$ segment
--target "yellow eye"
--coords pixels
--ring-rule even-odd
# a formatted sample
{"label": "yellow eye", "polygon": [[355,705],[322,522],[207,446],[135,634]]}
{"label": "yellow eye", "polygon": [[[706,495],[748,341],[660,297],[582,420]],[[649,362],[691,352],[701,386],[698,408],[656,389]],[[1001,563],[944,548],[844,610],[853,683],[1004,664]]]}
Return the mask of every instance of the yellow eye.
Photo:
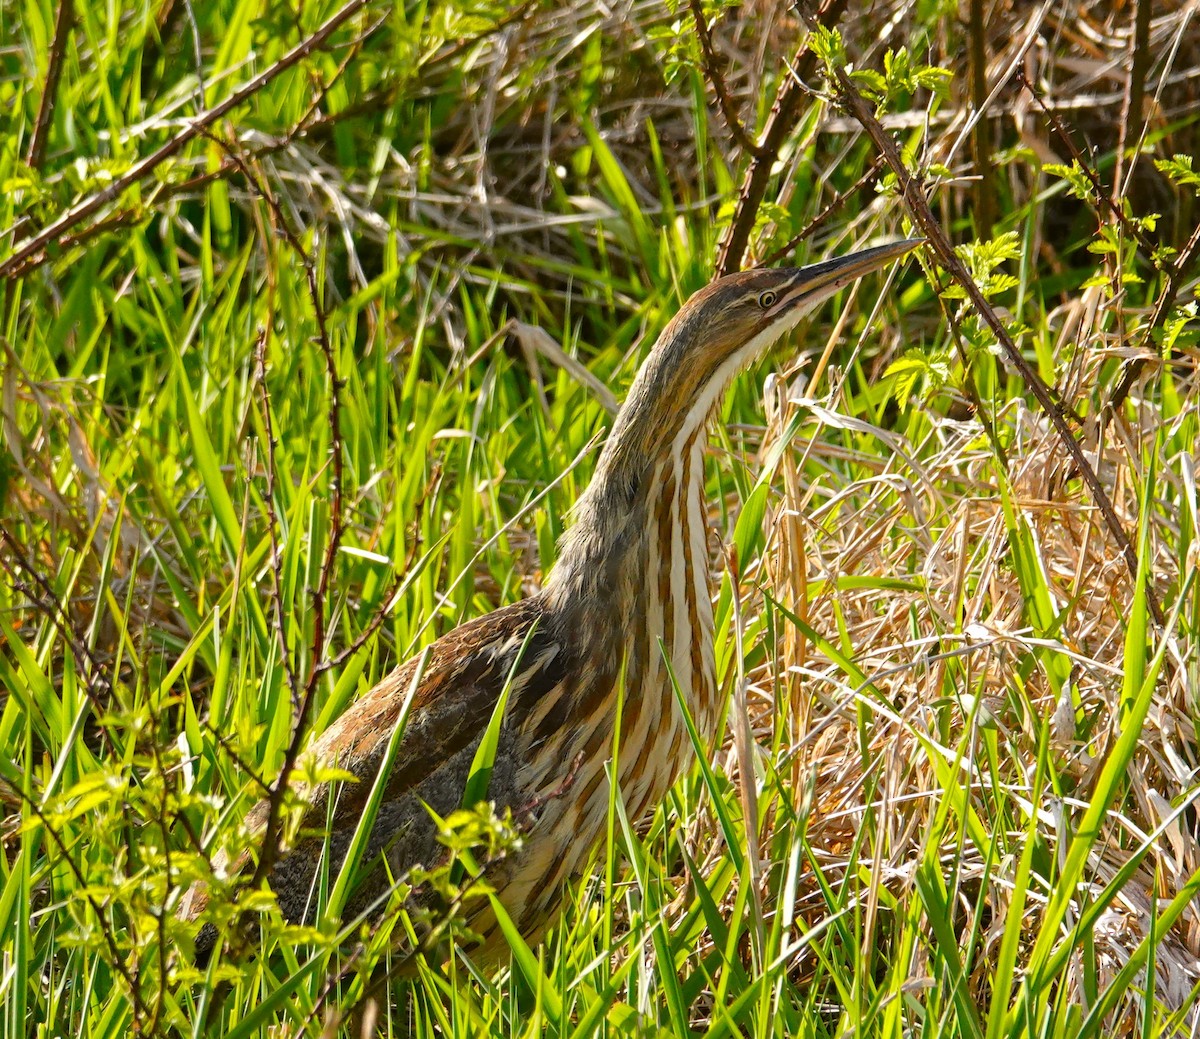
{"label": "yellow eye", "polygon": [[758,302],[762,309],[768,309],[776,303],[777,295],[773,290],[766,290],[759,295]]}

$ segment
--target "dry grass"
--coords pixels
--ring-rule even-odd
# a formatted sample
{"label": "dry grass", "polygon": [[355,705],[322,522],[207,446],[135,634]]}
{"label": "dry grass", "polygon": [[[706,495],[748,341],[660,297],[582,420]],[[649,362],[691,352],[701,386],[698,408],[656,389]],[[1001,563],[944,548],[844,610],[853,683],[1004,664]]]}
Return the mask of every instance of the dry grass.
{"label": "dry grass", "polygon": [[[756,160],[772,168],[746,259],[814,257],[893,231],[906,214],[858,121],[829,103],[825,81],[811,70],[779,151],[751,160],[718,110],[688,10],[639,0],[621,5],[538,5],[470,17],[438,8],[421,27],[371,22],[184,146],[137,198],[115,199],[4,283],[2,518],[2,744],[4,981],[0,988],[13,1031],[179,1030],[209,995],[175,952],[187,938],[137,900],[143,887],[166,907],[216,845],[246,774],[275,775],[293,722],[280,645],[303,677],[369,631],[397,571],[408,583],[376,639],[315,689],[317,725],[406,651],[447,626],[533,590],[592,462],[585,448],[678,299],[706,280]],[[754,749],[729,738],[715,787],[693,777],[643,837],[663,890],[613,880],[636,838],[616,839],[543,964],[570,1001],[560,1016],[511,980],[450,995],[431,982],[416,1000],[478,1030],[515,1030],[544,1013],[558,1035],[596,1011],[615,1033],[632,1021],[668,1029],[675,973],[691,1027],[785,1033],[802,1021],[812,1034],[969,1034],[951,1010],[955,952],[990,1035],[1013,1034],[1024,988],[1045,962],[1042,925],[1058,897],[1070,902],[1049,928],[1067,952],[1038,999],[1102,1012],[1100,1023],[1046,1013],[1037,1027],[1076,1034],[1184,1034],[1199,1027],[1200,917],[1189,903],[1162,933],[1160,917],[1200,871],[1197,814],[1200,607],[1195,463],[1200,414],[1193,321],[1200,204],[1153,161],[1200,151],[1200,28],[1194,3],[984,5],[985,68],[971,68],[957,12],[887,1],[833,16],[854,69],[880,71],[895,48],[955,73],[949,96],[891,96],[878,115],[927,176],[931,210],[957,243],[1015,230],[1017,248],[991,301],[1059,403],[1146,568],[1166,626],[1139,615],[1140,587],[1052,426],[938,267],[854,292],[805,332],[807,366],[735,389],[710,472],[715,526],[726,543],[760,473],[770,481],[764,522],[739,545],[745,653],[722,628],[729,689],[744,668]],[[79,53],[64,66],[63,109],[36,164],[5,166],[4,251],[108,182],[94,173],[188,130],[198,106],[194,62],[129,12],[101,33],[76,31]],[[792,10],[755,2],[714,14],[713,39],[730,108],[756,141],[807,29]],[[760,898],[779,1001],[753,1009],[763,939],[722,811],[742,841],[739,762],[755,761]],[[269,32],[240,53],[219,43],[238,2],[196,16],[207,90],[229,89],[274,60]],[[1110,802],[1105,777],[1136,698],[1137,634],[1164,654],[1144,723]],[[236,979],[219,1030],[241,1027],[264,996],[288,985],[270,930],[263,954]],[[346,456],[344,551],[319,562],[330,535],[331,457]],[[315,1035],[329,992],[315,981],[272,1026]],[[145,59],[142,110],[100,109],[88,99],[134,95],[119,38]],[[1091,804],[1106,804],[1078,884],[1059,886]],[[1077,199],[1045,165],[1076,160],[1106,191]],[[121,794],[77,813],[79,782],[103,773]],[[335,591],[315,635],[311,588],[326,575]],[[1153,935],[1153,981],[1122,975]],[[331,435],[330,359],[340,375],[342,434]],[[30,154],[29,126],[6,121],[12,156]],[[1184,332],[1166,359],[1155,340],[1176,313]],[[997,203],[997,228],[974,226],[982,192]],[[704,882],[725,913],[713,922],[695,897]],[[297,246],[317,264],[316,292],[304,279]],[[908,359],[920,370],[902,390],[893,365]],[[967,102],[975,75],[985,88],[982,112]],[[910,1016],[883,1027],[892,1003]]]}

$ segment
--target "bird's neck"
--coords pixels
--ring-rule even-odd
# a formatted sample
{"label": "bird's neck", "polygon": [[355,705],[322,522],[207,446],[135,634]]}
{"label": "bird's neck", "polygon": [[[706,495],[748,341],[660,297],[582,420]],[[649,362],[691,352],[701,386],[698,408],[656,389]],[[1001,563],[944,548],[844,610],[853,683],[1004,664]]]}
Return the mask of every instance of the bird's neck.
{"label": "bird's neck", "polygon": [[668,579],[672,563],[685,572],[702,571],[707,579],[706,533],[704,499],[704,457],[707,420],[736,369],[737,360],[702,379],[681,379],[674,345],[668,335],[654,349],[634,381],[602,451],[593,479],[575,507],[574,519],[561,544],[559,557],[547,581],[546,591],[551,608],[566,615],[577,608],[587,611],[600,604],[619,618],[630,618],[647,594]]}
{"label": "bird's neck", "polygon": [[703,459],[707,443],[706,425],[731,380],[759,345],[753,342],[727,356],[714,370],[701,374],[689,372],[680,359],[680,348],[669,328],[637,375],[602,452],[592,481],[576,505],[574,520],[562,542],[559,557],[545,587],[551,608],[568,614],[576,605],[603,602],[625,613],[636,606],[646,584],[666,580],[656,555],[664,568],[674,562],[689,573],[700,570],[707,582],[707,565]]}
{"label": "bird's neck", "polygon": [[707,570],[707,552],[683,552],[706,539],[704,488],[704,454],[708,441],[702,424],[688,436],[649,457],[615,460],[607,452],[602,457],[597,474],[576,505],[573,522],[561,543],[559,556],[545,586],[552,605],[568,612],[575,605],[599,605],[624,616],[645,594],[646,587],[665,577],[670,567]]}
{"label": "bird's neck", "polygon": [[711,599],[704,486],[704,459],[707,443],[704,414],[698,421],[679,425],[672,436],[651,449],[639,436],[640,450],[629,450],[629,427],[618,424],[599,462],[596,475],[581,499],[546,586],[546,600],[558,624],[570,631],[584,668],[613,674],[621,668],[632,717],[644,711],[643,701],[654,700],[653,714],[675,714],[667,663],[681,692],[688,698],[701,733],[710,733],[716,718]]}

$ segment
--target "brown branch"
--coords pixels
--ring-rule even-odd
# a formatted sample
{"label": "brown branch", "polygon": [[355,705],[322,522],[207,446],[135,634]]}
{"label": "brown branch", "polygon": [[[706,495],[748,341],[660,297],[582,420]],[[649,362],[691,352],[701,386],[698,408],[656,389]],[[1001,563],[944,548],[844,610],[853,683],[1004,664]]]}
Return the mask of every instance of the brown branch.
{"label": "brown branch", "polygon": [[355,638],[334,656],[328,660],[325,670],[337,670],[346,664],[366,643],[377,631],[387,616],[389,607],[402,587],[407,576],[407,567],[395,575],[391,585],[367,624]]}
{"label": "brown branch", "polygon": [[346,47],[346,53],[331,76],[321,85],[303,115],[285,136],[289,143],[316,123],[321,115],[320,111],[333,87],[339,83],[359,55],[364,45],[391,17],[391,12],[382,15],[351,40]]}
{"label": "brown branch", "polygon": [[258,888],[270,873],[279,855],[280,823],[283,800],[303,746],[319,680],[330,666],[324,659],[325,641],[325,610],[330,578],[341,541],[343,526],[343,445],[339,420],[341,382],[337,371],[316,275],[316,264],[292,227],[275,196],[230,143],[206,132],[207,137],[222,148],[246,179],[251,188],[269,208],[276,228],[299,259],[304,271],[318,329],[317,339],[322,351],[331,383],[330,425],[333,468],[331,522],[317,587],[312,594],[313,628],[312,663],[302,691],[292,688],[294,717],[292,734],[278,776],[267,797],[268,811],[262,835],[257,865],[247,887]]}
{"label": "brown branch", "polygon": [[330,581],[341,542],[344,526],[344,447],[340,424],[341,394],[344,382],[339,375],[327,328],[325,312],[318,293],[315,266],[310,258],[306,264],[306,276],[318,327],[318,340],[325,362],[330,385],[330,399],[328,413],[332,470],[332,495],[330,528],[317,586],[312,595],[313,624],[312,657],[314,664],[308,676],[305,691],[305,702],[311,702],[320,678],[332,666],[325,654],[325,613]]}
{"label": "brown branch", "polygon": [[[318,586],[313,595],[314,625],[313,654],[318,663],[323,655],[325,604],[330,573],[340,544],[343,520],[342,483],[342,443],[338,413],[340,409],[340,386],[316,277],[316,264],[291,226],[277,199],[233,145],[202,128],[199,132],[225,150],[229,159],[269,208],[275,228],[299,258],[304,269],[318,327],[318,337],[332,381],[330,420],[332,431],[334,482],[332,522]],[[243,885],[248,889],[259,888],[270,873],[280,854],[282,806],[306,737],[319,679],[329,666],[314,663],[301,694],[293,672],[289,671],[294,713],[293,731],[278,776],[266,790],[267,814],[259,846],[257,863],[252,875]],[[205,1019],[211,1022],[229,993],[229,986],[223,982],[216,988]],[[246,912],[242,909],[236,918],[233,930],[237,943],[241,943]],[[269,464],[273,470],[273,439],[270,433]],[[276,527],[272,524],[273,551],[278,555],[274,540]],[[236,947],[226,940],[225,949],[227,953]],[[265,400],[270,430],[268,396]],[[268,509],[274,511],[269,494]],[[279,635],[282,640],[282,622],[280,618]],[[282,612],[282,600],[277,608]]]}
{"label": "brown branch", "polygon": [[[784,77],[777,91],[770,115],[750,165],[743,180],[734,217],[720,246],[716,266],[718,275],[725,275],[740,269],[754,224],[769,183],[773,166],[788,135],[794,128],[805,92],[802,80],[812,75],[817,67],[817,56],[804,44],[793,61],[791,74]],[[823,0],[813,22],[828,27],[835,25],[847,6],[847,0]]]}
{"label": "brown branch", "polygon": [[[843,68],[833,65],[829,69],[832,84],[839,101],[860,123],[896,175],[903,199],[912,217],[927,238],[929,246],[953,279],[961,285],[976,311],[995,336],[1008,362],[1019,374],[1049,418],[1085,482],[1088,486],[1111,534],[1121,551],[1132,578],[1136,583],[1138,568],[1137,554],[1119,519],[1104,487],[1073,434],[1061,409],[1055,404],[1050,390],[1020,352],[1008,331],[955,252],[953,246],[929,207],[922,180],[907,169],[895,144],[851,82]],[[1148,604],[1158,624],[1163,624],[1162,612],[1149,581],[1145,590]]]}
{"label": "brown branch", "polygon": [[710,32],[700,0],[689,0],[689,5],[697,31],[705,77],[713,88],[723,118],[727,127],[739,145],[750,154],[757,155],[760,147],[751,137],[737,114],[737,107],[729,94],[722,70],[724,60],[716,53]]}
{"label": "brown branch", "polygon": [[1150,323],[1150,329],[1158,327],[1174,305],[1183,282],[1190,276],[1192,269],[1200,255],[1200,224],[1194,230],[1168,271],[1168,283],[1156,304]]}
{"label": "brown branch", "polygon": [[973,164],[979,178],[975,190],[975,230],[979,237],[990,238],[994,222],[995,176],[989,156],[988,139],[990,128],[983,116],[988,97],[985,22],[983,0],[970,0],[968,36],[969,44],[969,68],[972,105],[976,114],[976,121],[971,135]]}
{"label": "brown branch", "polygon": [[343,25],[367,6],[371,0],[349,0],[346,4],[309,37],[303,40],[260,74],[254,77],[220,103],[197,116],[181,130],[147,157],[138,161],[106,188],[84,200],[18,246],[10,256],[0,264],[0,279],[12,278],[24,265],[27,260],[61,238],[68,230],[97,212],[132,186],[149,176],[159,165],[176,154],[188,143],[201,135],[220,119],[265,87],[280,75],[319,49]]}
{"label": "brown branch", "polygon": [[42,94],[26,158],[27,165],[35,170],[40,168],[43,161],[67,43],[74,21],[74,0],[59,0],[53,37],[48,57],[46,81]]}
{"label": "brown branch", "polygon": [[[1167,269],[1167,281],[1156,303],[1144,335],[1142,345],[1145,350],[1151,349],[1152,335],[1165,321],[1177,299],[1180,289],[1189,276],[1200,254],[1200,224],[1194,230],[1173,264]],[[1125,365],[1118,381],[1105,405],[1105,412],[1112,413],[1122,405],[1147,362],[1147,358],[1142,356],[1130,359]]]}
{"label": "brown branch", "polygon": [[[351,59],[364,41],[386,22],[386,15],[371,24],[349,43],[349,53],[300,120],[283,134],[268,140],[246,151],[247,158],[255,160],[288,148],[300,137],[325,136],[341,123],[390,103],[395,98],[398,76],[386,86],[372,89],[359,101],[332,112],[318,111],[323,98],[346,70]],[[436,54],[425,68],[445,64],[479,42],[524,18],[534,6],[535,0],[527,0],[477,35],[461,39]],[[57,244],[63,252],[106,232],[132,226],[150,217],[141,209],[126,209],[76,233],[61,238]],[[204,171],[179,182],[158,185],[155,198],[166,199],[196,191],[209,184],[225,179],[240,168],[232,160],[225,160],[216,169]],[[51,259],[46,249],[37,250],[14,265],[12,257],[0,264],[0,276],[19,280]],[[6,232],[11,236],[16,230],[15,225]]]}
{"label": "brown branch", "polygon": [[[108,233],[128,229],[149,217],[139,210],[123,209],[79,231],[66,235],[58,244],[60,249],[64,252]],[[43,252],[28,258],[13,271],[11,276],[13,280],[20,279],[47,261],[47,253]]]}
{"label": "brown branch", "polygon": [[265,346],[269,333],[264,329],[259,332],[255,346],[255,376],[259,387],[267,445],[267,480],[265,504],[271,547],[271,561],[274,585],[273,596],[275,601],[274,626],[282,663],[291,696],[297,698],[299,687],[284,629],[284,584],[282,570],[282,556],[279,540],[279,522],[274,499],[278,473],[272,405],[266,378]]}

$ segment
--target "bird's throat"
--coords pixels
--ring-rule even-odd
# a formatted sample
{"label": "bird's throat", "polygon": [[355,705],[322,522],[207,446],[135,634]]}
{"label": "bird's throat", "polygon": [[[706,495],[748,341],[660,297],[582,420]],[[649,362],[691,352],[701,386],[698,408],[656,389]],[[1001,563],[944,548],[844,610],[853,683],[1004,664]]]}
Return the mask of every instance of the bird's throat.
{"label": "bird's throat", "polygon": [[[702,422],[663,453],[636,466],[601,465],[596,479],[579,502],[575,522],[564,539],[559,558],[547,584],[546,597],[557,623],[568,625],[577,644],[595,668],[610,668],[622,676],[626,697],[623,731],[633,735],[650,727],[678,723],[672,678],[688,703],[703,734],[715,725],[711,603],[704,482],[705,432]],[[687,739],[681,724],[677,737]]]}

